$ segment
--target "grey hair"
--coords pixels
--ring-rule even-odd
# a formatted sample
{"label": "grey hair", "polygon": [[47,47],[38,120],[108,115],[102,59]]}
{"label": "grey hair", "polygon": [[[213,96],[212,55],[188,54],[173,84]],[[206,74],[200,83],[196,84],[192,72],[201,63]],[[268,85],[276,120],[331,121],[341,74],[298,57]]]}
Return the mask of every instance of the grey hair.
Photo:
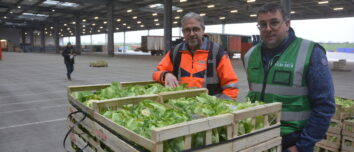
{"label": "grey hair", "polygon": [[192,18],[200,22],[202,28],[205,30],[205,26],[203,16],[202,18],[199,14],[192,12],[190,12],[186,14],[182,17],[181,22],[182,26],[184,22],[188,19],[192,19]]}
{"label": "grey hair", "polygon": [[258,9],[257,16],[259,16],[259,14],[267,13],[269,12],[274,13],[279,10],[284,20],[289,20],[289,16],[287,12],[277,3],[268,3],[264,4],[259,10]]}

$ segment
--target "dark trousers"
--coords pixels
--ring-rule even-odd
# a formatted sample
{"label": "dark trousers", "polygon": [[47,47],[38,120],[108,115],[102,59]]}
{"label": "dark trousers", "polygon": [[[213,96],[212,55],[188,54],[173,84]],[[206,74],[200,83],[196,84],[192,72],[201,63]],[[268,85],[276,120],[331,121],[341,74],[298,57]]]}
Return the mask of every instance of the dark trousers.
{"label": "dark trousers", "polygon": [[66,63],[67,76],[70,80],[71,78],[71,74],[74,70],[74,64],[70,63]]}
{"label": "dark trousers", "polygon": [[282,139],[282,152],[288,152],[287,148],[288,148],[295,145],[299,138],[301,133],[301,131],[297,131],[299,132],[295,132],[288,135],[283,136]]}

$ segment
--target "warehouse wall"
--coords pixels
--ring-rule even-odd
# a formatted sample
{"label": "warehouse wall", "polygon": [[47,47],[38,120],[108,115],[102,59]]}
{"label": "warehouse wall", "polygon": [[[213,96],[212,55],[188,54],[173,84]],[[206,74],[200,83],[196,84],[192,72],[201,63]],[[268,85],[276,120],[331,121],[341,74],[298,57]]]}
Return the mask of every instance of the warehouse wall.
{"label": "warehouse wall", "polygon": [[21,38],[20,31],[18,29],[10,28],[0,28],[0,39],[5,39],[12,43],[13,43],[14,46],[19,46],[21,42],[20,40]]}

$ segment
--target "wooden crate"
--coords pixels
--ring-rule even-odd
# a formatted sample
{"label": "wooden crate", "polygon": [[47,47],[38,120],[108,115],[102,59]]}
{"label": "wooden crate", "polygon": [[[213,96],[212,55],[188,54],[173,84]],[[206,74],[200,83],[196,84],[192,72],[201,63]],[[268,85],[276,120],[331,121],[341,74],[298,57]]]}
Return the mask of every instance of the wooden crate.
{"label": "wooden crate", "polygon": [[342,121],[333,119],[331,119],[331,123],[333,123],[336,125],[332,127],[330,126],[327,131],[327,132],[335,134],[341,135],[342,130],[343,126],[343,125]]}
{"label": "wooden crate", "polygon": [[[168,126],[155,129],[151,131],[152,138],[148,139],[139,135],[134,132],[127,129],[100,115],[100,111],[106,108],[114,109],[125,104],[140,102],[137,98],[134,100],[128,100],[116,102],[112,100],[111,101],[93,102],[93,108],[95,109],[94,118],[103,125],[108,127],[113,132],[107,132],[106,137],[110,137],[114,136],[109,134],[116,133],[129,140],[151,151],[163,151],[163,142],[172,139],[179,137],[184,137],[184,149],[186,150],[191,149],[192,135],[199,132],[206,132],[206,144],[208,145],[212,143],[212,130],[221,127],[225,127],[227,131],[227,139],[230,140],[234,137],[233,130],[234,132],[234,121],[265,114],[273,112],[277,112],[277,123],[272,125],[268,124],[269,130],[262,132],[258,130],[253,132],[253,135],[249,136],[246,133],[245,137],[233,141],[228,143],[201,150],[204,151],[214,151],[221,148],[226,151],[237,151],[243,149],[248,148],[278,136],[279,138],[280,134],[279,122],[281,103],[275,103],[267,105],[263,105],[247,109],[240,112],[229,114],[225,114],[211,117],[203,118],[191,121]],[[162,104],[165,100],[183,97],[190,97],[198,95],[202,93],[206,93],[207,89],[197,89],[193,90],[184,90],[176,92],[167,92],[159,94],[159,99]],[[273,128],[276,124],[279,127]],[[235,119],[236,115],[240,118]]]}
{"label": "wooden crate", "polygon": [[[230,141],[223,144],[200,150],[201,151],[218,151],[222,150],[227,151],[239,151],[239,150],[254,146],[267,141],[273,138],[280,137],[280,119],[281,103],[274,103],[270,104],[262,105],[242,110],[232,113],[233,117],[233,121],[231,125],[227,122],[224,124],[227,125],[227,133],[228,137],[226,139]],[[254,130],[250,133],[243,135],[237,135],[238,129],[238,125],[239,121],[249,118],[256,119],[254,118],[258,116],[265,116],[264,122],[265,126],[257,130]],[[166,92],[160,94],[163,102],[164,102],[170,99],[174,99],[182,97],[193,97],[199,94],[183,94],[183,92],[178,93]],[[275,123],[270,125],[268,122],[268,114],[275,114],[276,118]],[[207,132],[207,145],[211,144],[211,128]],[[214,118],[218,119],[218,117],[222,117],[223,115],[208,117],[210,118]],[[255,121],[251,121],[254,123],[255,125]],[[217,128],[216,126],[212,128]]]}
{"label": "wooden crate", "polygon": [[343,136],[341,148],[341,150],[345,151],[352,152],[354,151],[354,137],[344,136]]}
{"label": "wooden crate", "polygon": [[354,122],[352,121],[346,120],[343,122],[343,126],[342,135],[345,136],[353,137],[354,139]]}
{"label": "wooden crate", "polygon": [[339,148],[335,148],[329,147],[328,146],[321,143],[316,143],[314,150],[314,152],[342,152],[344,151],[340,151]]}
{"label": "wooden crate", "polygon": [[279,137],[277,137],[272,139],[271,139],[267,141],[251,147],[240,151],[238,152],[261,152],[266,151],[271,149],[275,149],[276,150],[271,152],[282,152],[281,145],[281,139],[283,138]]}
{"label": "wooden crate", "polygon": [[[344,107],[340,105],[336,104],[336,110],[335,115],[331,118],[334,119],[335,119],[343,121],[345,119],[350,117],[354,115],[354,106],[348,107]],[[346,99],[348,98],[344,98],[342,99]],[[351,100],[353,99],[349,99],[347,100]],[[340,96],[339,98],[341,98]]]}
{"label": "wooden crate", "polygon": [[[325,139],[324,139],[317,143],[317,144],[321,145],[335,149],[340,149],[341,143],[341,138],[342,138],[341,134],[336,134],[328,132],[327,131],[326,135]],[[333,141],[327,140],[331,138],[335,138],[335,141]]]}
{"label": "wooden crate", "polygon": [[[94,147],[96,147],[97,151],[101,151],[102,147],[101,145],[104,145],[114,151],[121,152],[119,151],[126,152],[138,152],[139,150],[134,147],[121,138],[111,133],[111,131],[94,120],[94,119],[88,117],[80,123],[80,127],[84,128],[87,132],[84,132],[89,135],[85,137],[89,138],[84,140],[88,141],[92,141],[91,142],[90,144]],[[68,125],[70,126],[74,123],[80,120],[83,116],[82,114],[75,114],[74,116],[73,114],[71,121],[68,121]],[[76,107],[70,106],[69,107],[69,112],[73,111],[77,111]],[[77,131],[79,127],[75,127],[75,131]],[[84,131],[80,130],[79,130],[80,133]]]}

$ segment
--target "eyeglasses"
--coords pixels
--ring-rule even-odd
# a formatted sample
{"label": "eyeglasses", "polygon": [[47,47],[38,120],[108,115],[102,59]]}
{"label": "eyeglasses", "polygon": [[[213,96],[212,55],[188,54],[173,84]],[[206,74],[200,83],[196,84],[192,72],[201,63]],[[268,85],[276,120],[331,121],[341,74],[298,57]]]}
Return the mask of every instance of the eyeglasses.
{"label": "eyeglasses", "polygon": [[195,33],[197,33],[201,31],[201,28],[197,27],[193,27],[191,28],[183,28],[182,31],[184,34],[189,34],[193,31]]}
{"label": "eyeglasses", "polygon": [[258,29],[261,30],[265,30],[268,26],[268,24],[270,28],[274,30],[278,29],[280,26],[284,21],[275,20],[271,20],[269,23],[265,22],[259,22],[257,25]]}

